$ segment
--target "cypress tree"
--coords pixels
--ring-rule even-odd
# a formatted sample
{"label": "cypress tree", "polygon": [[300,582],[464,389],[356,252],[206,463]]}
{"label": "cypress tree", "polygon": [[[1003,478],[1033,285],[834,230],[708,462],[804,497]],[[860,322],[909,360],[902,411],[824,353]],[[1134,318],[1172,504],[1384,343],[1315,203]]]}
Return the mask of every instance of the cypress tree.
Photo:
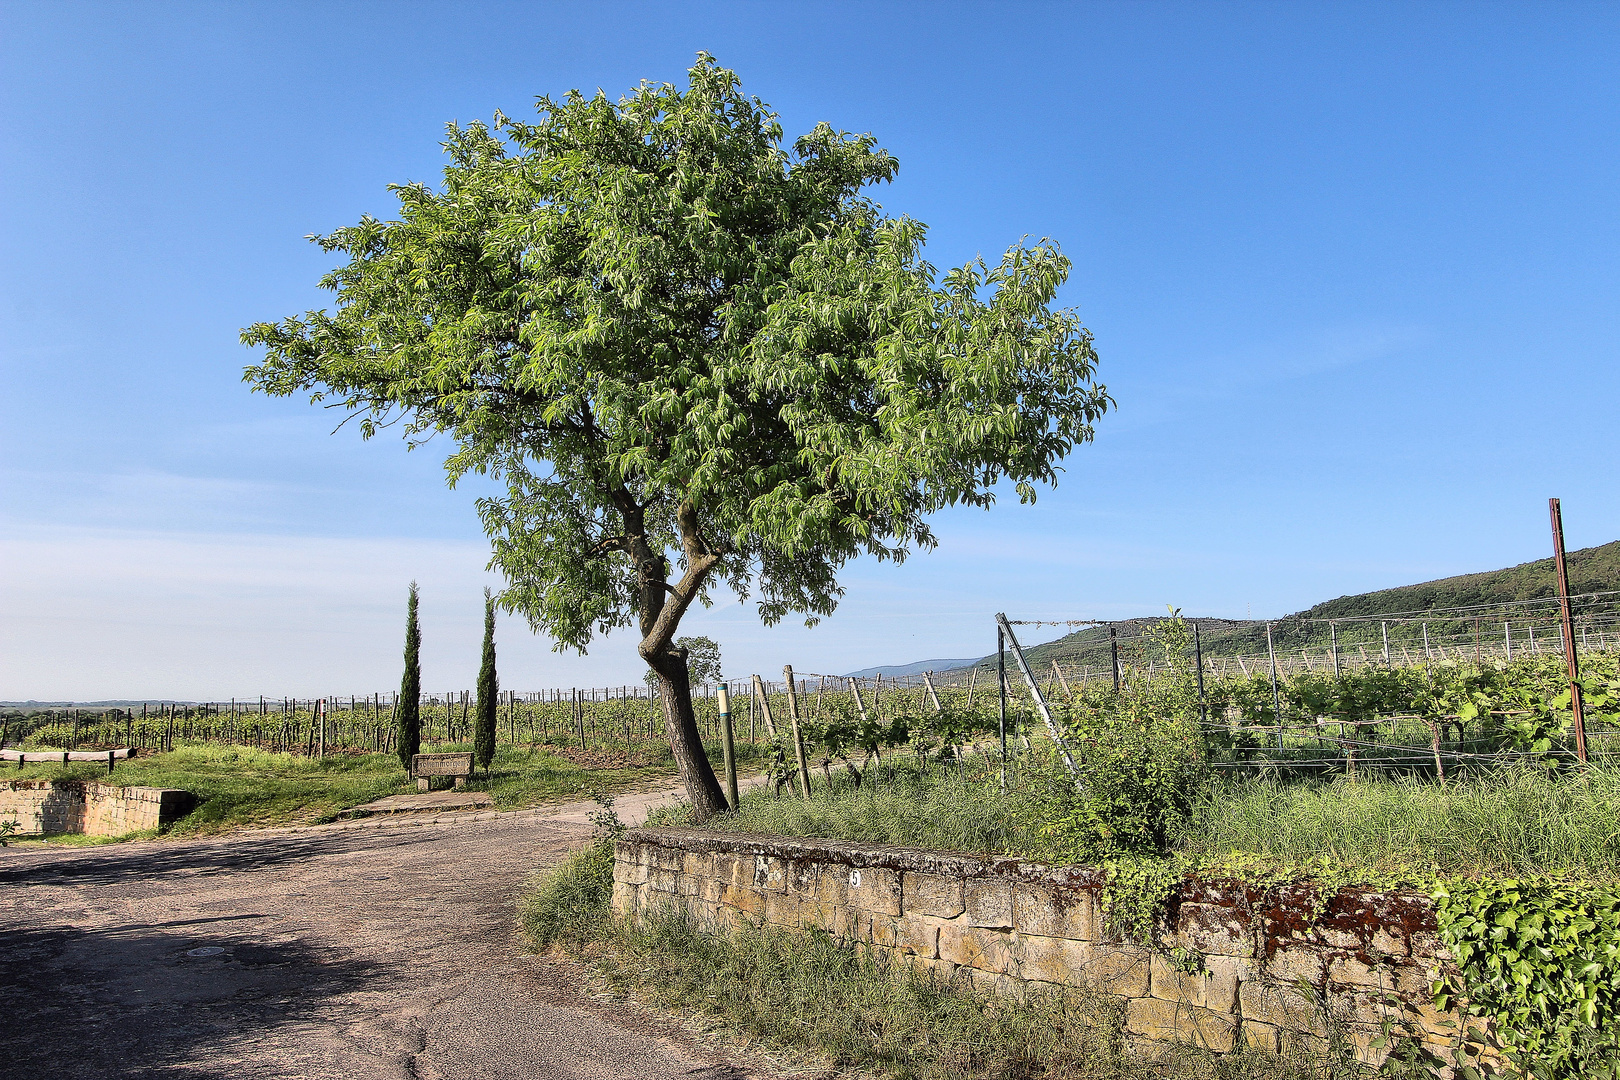
{"label": "cypress tree", "polygon": [[484,591],[485,605],[484,633],[481,668],[478,676],[475,730],[475,762],[484,769],[487,776],[495,751],[497,724],[497,707],[498,685],[494,637],[495,617],[494,603],[490,591],[487,587]]}
{"label": "cypress tree", "polygon": [[404,673],[401,686],[397,725],[397,751],[404,768],[410,769],[412,757],[419,752],[421,730],[420,715],[421,679],[419,664],[419,654],[421,638],[418,620],[418,584],[413,581],[410,585],[404,657]]}

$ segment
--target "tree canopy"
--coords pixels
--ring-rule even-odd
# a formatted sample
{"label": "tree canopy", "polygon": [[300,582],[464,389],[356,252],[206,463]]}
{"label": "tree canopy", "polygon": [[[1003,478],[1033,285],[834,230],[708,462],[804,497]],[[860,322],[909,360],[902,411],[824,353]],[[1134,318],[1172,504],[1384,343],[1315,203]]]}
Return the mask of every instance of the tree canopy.
{"label": "tree canopy", "polygon": [[[926,517],[949,505],[989,506],[1004,479],[1028,502],[1111,403],[1095,376],[1093,341],[1073,311],[1052,306],[1071,264],[1054,243],[1014,246],[994,265],[979,259],[941,275],[922,258],[925,228],[911,218],[888,216],[862,192],[895,176],[898,163],[871,138],[819,125],[785,149],[777,117],[712,58],[701,54],[684,88],[646,83],[616,102],[601,94],[538,99],[533,123],[506,118],[448,128],[443,185],[398,185],[399,220],[369,219],[313,240],[345,260],[321,282],[337,296],[334,308],[245,329],[242,340],[265,351],[245,376],[256,389],[279,396],[303,392],[358,417],[365,435],[397,422],[408,440],[448,435],[450,483],[473,471],[500,480],[505,493],[478,502],[497,568],[508,582],[499,602],[565,647],[583,650],[595,635],[637,623],[641,654],[661,676],[672,744],[695,738],[684,659],[673,640],[683,613],[722,586],[754,599],[766,624],[796,612],[812,622],[837,606],[839,568],[862,554],[896,560],[935,543]],[[712,786],[697,812],[725,805],[706,761],[675,748],[690,788]]]}

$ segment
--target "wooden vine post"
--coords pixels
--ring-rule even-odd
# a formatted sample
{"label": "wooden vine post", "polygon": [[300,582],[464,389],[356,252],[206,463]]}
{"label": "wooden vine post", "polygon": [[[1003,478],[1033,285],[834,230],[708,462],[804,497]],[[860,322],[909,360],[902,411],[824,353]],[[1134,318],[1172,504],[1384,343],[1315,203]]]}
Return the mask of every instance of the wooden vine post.
{"label": "wooden vine post", "polygon": [[786,683],[790,721],[792,729],[797,766],[802,796],[807,801],[810,797],[810,782],[803,739],[801,731],[795,679],[791,664],[784,667],[784,678]]}
{"label": "wooden vine post", "polygon": [[778,738],[769,702],[760,678],[757,674],[752,676],[753,696],[758,701],[768,736],[774,741]]}
{"label": "wooden vine post", "polygon": [[739,805],[739,791],[734,739],[733,721],[731,716],[728,686],[723,682],[716,687],[716,699],[721,729],[722,739],[723,762],[726,782],[726,792],[732,811],[738,810]]}

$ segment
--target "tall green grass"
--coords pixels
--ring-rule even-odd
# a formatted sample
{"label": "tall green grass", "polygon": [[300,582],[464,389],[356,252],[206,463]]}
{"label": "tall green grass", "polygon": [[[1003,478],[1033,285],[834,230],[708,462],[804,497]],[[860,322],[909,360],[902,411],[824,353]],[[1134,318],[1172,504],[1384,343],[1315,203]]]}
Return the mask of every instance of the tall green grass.
{"label": "tall green grass", "polygon": [[[1256,855],[1288,865],[1327,860],[1374,874],[1417,869],[1445,875],[1567,873],[1620,881],[1620,766],[1597,764],[1582,772],[1552,772],[1532,766],[1506,767],[1440,783],[1416,778],[1391,778],[1210,781],[1194,804],[1188,824],[1170,839],[1169,850],[1192,856]],[[989,762],[980,760],[961,773],[936,767],[922,772],[909,762],[891,771],[872,771],[862,786],[814,784],[811,801],[758,789],[745,795],[737,812],[713,818],[706,827],[770,835],[799,836],[1036,857],[1045,850],[1040,794],[1023,782],[1039,771],[1014,772],[1016,783],[1003,795]],[[651,824],[689,824],[685,808],[654,815]]]}
{"label": "tall green grass", "polygon": [[1293,864],[1321,857],[1377,872],[1415,866],[1448,875],[1492,874],[1510,876],[1563,871],[1606,879],[1620,878],[1620,767],[1597,765],[1582,773],[1552,773],[1530,766],[1481,773],[1442,784],[1416,779],[1338,780],[1327,782],[1232,781],[1208,787],[1174,847],[1188,854],[1250,853]]}
{"label": "tall green grass", "polygon": [[[805,800],[788,788],[779,794],[762,787],[744,793],[737,811],[712,818],[705,827],[769,835],[798,836],[922,847],[975,853],[1010,851],[1024,845],[1034,809],[1031,791],[1016,785],[1003,795],[996,773],[984,759],[974,759],[966,771],[937,767],[921,771],[913,760],[901,758],[896,763],[869,770],[858,788],[840,775],[830,788],[819,776],[812,783],[812,800]],[[655,825],[690,825],[690,808],[682,806],[655,812],[648,822]]]}

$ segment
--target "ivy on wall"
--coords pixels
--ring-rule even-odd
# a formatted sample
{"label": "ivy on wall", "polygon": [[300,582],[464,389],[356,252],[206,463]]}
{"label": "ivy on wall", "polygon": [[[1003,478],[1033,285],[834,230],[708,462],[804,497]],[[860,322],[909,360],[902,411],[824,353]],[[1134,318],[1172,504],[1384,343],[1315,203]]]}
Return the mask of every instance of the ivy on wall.
{"label": "ivy on wall", "polygon": [[1433,891],[1442,939],[1455,956],[1463,986],[1442,980],[1434,985],[1435,1003],[1441,1009],[1459,1007],[1466,1015],[1492,1018],[1510,1061],[1536,1080],[1620,1077],[1620,889],[1574,880],[1486,879],[1443,883]]}

